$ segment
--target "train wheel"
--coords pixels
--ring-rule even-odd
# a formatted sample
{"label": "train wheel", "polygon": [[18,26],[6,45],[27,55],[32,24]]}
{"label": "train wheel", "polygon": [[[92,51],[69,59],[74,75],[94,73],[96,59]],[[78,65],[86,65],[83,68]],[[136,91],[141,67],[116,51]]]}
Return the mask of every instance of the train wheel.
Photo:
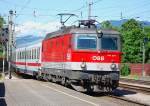
{"label": "train wheel", "polygon": [[61,84],[64,85],[65,85],[66,81],[66,79],[67,78],[63,77],[61,79]]}
{"label": "train wheel", "polygon": [[49,73],[48,76],[48,81],[52,81],[52,77]]}
{"label": "train wheel", "polygon": [[90,86],[88,87],[86,92],[88,93],[92,93],[94,91],[94,87]]}
{"label": "train wheel", "polygon": [[42,80],[42,78],[38,75],[36,75],[36,79],[38,80]]}
{"label": "train wheel", "polygon": [[56,76],[52,76],[52,82],[56,83]]}

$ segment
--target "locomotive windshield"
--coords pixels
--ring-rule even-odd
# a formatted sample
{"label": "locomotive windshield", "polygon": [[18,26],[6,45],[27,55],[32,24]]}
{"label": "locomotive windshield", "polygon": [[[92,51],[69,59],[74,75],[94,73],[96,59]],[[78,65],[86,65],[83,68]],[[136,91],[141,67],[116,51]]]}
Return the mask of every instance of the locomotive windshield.
{"label": "locomotive windshield", "polygon": [[117,39],[116,37],[102,37],[101,42],[101,49],[104,50],[118,50]]}
{"label": "locomotive windshield", "polygon": [[104,37],[98,38],[96,34],[81,34],[77,36],[76,41],[76,49],[91,50],[119,50],[118,43],[118,37],[114,35],[115,36],[110,36],[106,35],[102,36]]}
{"label": "locomotive windshield", "polygon": [[96,47],[97,43],[97,37],[96,36],[92,36],[86,35],[87,36],[83,35],[79,35],[77,38],[77,49],[87,49],[96,50],[97,46]]}

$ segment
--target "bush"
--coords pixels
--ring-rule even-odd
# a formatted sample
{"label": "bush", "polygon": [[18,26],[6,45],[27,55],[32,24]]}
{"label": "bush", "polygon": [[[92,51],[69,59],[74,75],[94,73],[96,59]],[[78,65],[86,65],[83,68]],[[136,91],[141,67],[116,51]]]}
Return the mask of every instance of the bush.
{"label": "bush", "polygon": [[121,69],[121,75],[124,76],[128,76],[130,73],[130,69],[128,65],[126,64],[125,63]]}

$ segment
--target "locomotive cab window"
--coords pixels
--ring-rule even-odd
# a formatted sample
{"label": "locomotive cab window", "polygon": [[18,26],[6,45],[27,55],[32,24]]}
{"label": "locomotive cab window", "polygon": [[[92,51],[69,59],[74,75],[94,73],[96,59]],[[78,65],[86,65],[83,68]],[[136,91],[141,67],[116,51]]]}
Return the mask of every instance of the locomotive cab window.
{"label": "locomotive cab window", "polygon": [[97,40],[96,36],[84,35],[79,35],[77,38],[77,49],[85,49],[96,50],[97,46],[96,47],[97,41]]}
{"label": "locomotive cab window", "polygon": [[101,49],[104,50],[118,50],[118,44],[117,41],[118,43],[117,39],[118,41],[117,37],[102,37],[101,42]]}

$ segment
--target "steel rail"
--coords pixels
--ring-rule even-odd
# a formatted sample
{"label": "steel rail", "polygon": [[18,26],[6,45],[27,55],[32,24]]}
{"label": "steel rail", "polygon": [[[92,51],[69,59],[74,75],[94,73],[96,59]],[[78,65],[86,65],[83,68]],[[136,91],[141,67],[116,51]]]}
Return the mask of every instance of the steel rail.
{"label": "steel rail", "polygon": [[119,82],[119,87],[132,91],[140,92],[145,93],[150,95],[150,86],[142,85],[131,83],[127,84],[129,83]]}

